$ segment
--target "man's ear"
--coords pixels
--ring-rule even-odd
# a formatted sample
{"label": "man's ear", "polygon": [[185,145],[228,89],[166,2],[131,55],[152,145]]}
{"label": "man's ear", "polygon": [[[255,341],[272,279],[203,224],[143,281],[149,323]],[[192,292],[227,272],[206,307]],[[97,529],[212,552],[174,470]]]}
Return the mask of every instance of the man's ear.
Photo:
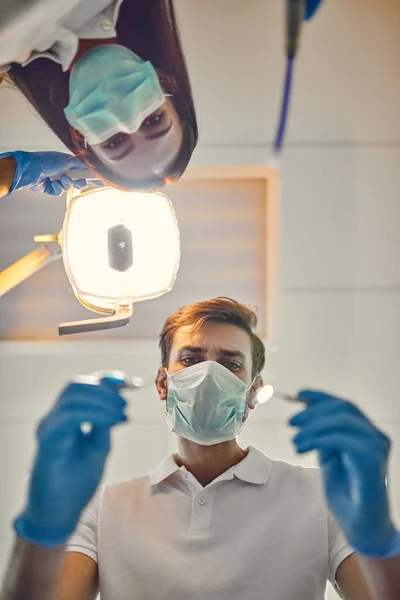
{"label": "man's ear", "polygon": [[264,385],[262,377],[259,374],[255,380],[252,386],[250,391],[249,406],[252,410],[256,407],[258,403],[256,397],[259,390]]}
{"label": "man's ear", "polygon": [[166,368],[161,366],[158,370],[155,382],[160,399],[160,400],[165,401],[167,398],[167,377]]}

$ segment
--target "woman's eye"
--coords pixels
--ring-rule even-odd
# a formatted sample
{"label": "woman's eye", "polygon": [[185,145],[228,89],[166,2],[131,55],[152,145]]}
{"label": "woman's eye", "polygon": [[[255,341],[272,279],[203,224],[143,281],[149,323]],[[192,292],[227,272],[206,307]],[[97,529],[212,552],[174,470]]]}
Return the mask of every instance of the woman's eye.
{"label": "woman's eye", "polygon": [[159,113],[151,116],[143,122],[142,126],[147,127],[155,127],[161,124],[164,119],[164,113]]}
{"label": "woman's eye", "polygon": [[124,142],[126,134],[122,133],[118,133],[108,140],[103,146],[105,148],[109,149],[113,149],[117,148]]}

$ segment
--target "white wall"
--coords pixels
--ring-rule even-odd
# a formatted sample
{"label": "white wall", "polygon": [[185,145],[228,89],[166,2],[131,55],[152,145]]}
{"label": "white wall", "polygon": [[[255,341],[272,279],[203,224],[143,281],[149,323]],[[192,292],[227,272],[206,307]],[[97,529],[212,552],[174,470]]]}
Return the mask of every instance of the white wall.
{"label": "white wall", "polygon": [[[278,349],[270,351],[267,372],[272,381],[290,392],[303,385],[321,386],[354,399],[393,440],[390,485],[393,510],[400,525],[400,413],[398,395],[400,384],[400,252],[398,230],[400,211],[398,175],[400,168],[400,82],[398,75],[400,52],[400,5],[398,0],[327,0],[316,20],[305,27],[301,55],[297,64],[288,142],[282,165],[282,243],[280,330]],[[272,0],[179,0],[178,4],[200,116],[202,140],[194,160],[199,164],[264,162],[275,130],[283,73],[281,15],[283,2]],[[9,523],[17,509],[22,481],[32,457],[34,422],[51,403],[57,389],[70,374],[114,365],[132,372],[156,368],[158,360],[156,343],[143,346],[124,344],[118,348],[98,345],[59,351],[45,345],[0,347],[0,444],[2,491],[0,498],[0,557],[5,555],[11,533]],[[153,468],[173,443],[163,423],[162,406],[150,391],[136,404],[138,412],[131,428],[117,433],[115,453],[111,460],[109,478],[130,477]],[[3,91],[0,95],[0,120],[3,146],[29,148],[59,148],[58,144],[33,116],[21,115],[24,104]],[[242,442],[255,444],[273,456],[295,461],[285,420],[291,408],[275,402],[260,408],[242,436]]]}

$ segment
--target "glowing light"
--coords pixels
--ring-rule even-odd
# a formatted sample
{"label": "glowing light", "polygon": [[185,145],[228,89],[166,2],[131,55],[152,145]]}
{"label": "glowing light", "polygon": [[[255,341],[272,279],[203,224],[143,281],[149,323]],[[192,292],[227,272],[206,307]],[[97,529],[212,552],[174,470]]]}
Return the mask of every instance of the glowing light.
{"label": "glowing light", "polygon": [[[171,202],[164,193],[125,192],[112,188],[102,188],[83,193],[73,198],[69,205],[64,223],[63,250],[63,260],[68,277],[76,295],[88,300],[101,308],[108,308],[110,304],[136,302],[160,296],[172,289],[178,272],[180,256],[180,239],[178,225]],[[117,270],[110,259],[109,234],[111,229],[122,225],[131,238],[131,259],[121,270]],[[126,244],[123,240],[118,246],[123,249]]]}
{"label": "glowing light", "polygon": [[259,391],[257,395],[257,401],[260,403],[264,403],[268,401],[273,395],[274,393],[274,389],[272,385],[264,385]]}

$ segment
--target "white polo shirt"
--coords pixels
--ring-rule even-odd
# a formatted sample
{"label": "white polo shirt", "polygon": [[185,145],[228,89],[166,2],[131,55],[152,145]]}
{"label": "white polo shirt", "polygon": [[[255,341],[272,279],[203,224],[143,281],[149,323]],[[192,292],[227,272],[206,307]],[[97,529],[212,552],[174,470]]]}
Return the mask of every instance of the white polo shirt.
{"label": "white polo shirt", "polygon": [[204,488],[184,467],[179,468],[172,455],[167,457],[152,474],[101,489],[84,513],[77,530],[69,541],[68,550],[86,554],[98,563],[101,600],[323,600],[328,578],[333,584],[338,565],[354,551],[347,543],[328,511],[323,494],[320,470],[296,466],[272,459],[250,446],[247,457]]}

